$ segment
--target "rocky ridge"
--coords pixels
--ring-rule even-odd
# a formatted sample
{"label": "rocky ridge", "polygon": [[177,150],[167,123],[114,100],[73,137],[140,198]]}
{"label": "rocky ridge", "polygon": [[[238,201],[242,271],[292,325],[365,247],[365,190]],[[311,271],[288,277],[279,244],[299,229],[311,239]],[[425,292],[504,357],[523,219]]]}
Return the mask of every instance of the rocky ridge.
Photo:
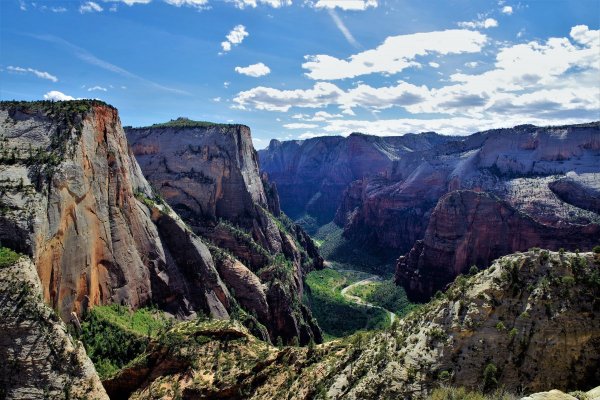
{"label": "rocky ridge", "polygon": [[[501,257],[488,269],[471,276],[460,276],[448,291],[412,313],[384,332],[357,335],[317,346],[276,348],[253,338],[241,326],[189,323],[181,325],[152,347],[140,363],[148,366],[140,378],[135,366],[125,370],[108,385],[126,385],[135,378],[136,384],[128,386],[132,398],[195,397],[213,399],[225,394],[230,398],[259,399],[281,398],[308,399],[426,398],[438,385],[461,386],[489,391],[500,386],[514,392],[532,393],[556,388],[564,391],[596,387],[600,381],[597,366],[600,361],[597,350],[600,345],[600,255],[590,253],[574,254],[537,250]],[[176,336],[178,346],[167,346]],[[174,360],[186,360],[175,366]]]}

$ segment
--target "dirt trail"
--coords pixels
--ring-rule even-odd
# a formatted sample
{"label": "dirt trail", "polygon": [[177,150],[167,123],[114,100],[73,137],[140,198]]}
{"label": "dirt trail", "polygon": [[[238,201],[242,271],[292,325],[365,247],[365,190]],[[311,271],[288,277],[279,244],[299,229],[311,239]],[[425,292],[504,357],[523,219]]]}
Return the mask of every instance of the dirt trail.
{"label": "dirt trail", "polygon": [[[367,278],[357,282],[345,287],[341,291],[342,296],[355,303],[371,308],[378,308],[383,310],[390,314],[390,323],[394,324],[393,323],[396,317],[396,315],[392,312],[379,306],[370,303],[365,301],[359,297],[346,293],[352,288],[358,286],[381,281],[384,279],[377,275],[372,275]],[[361,271],[347,270],[345,271],[357,272]]]}

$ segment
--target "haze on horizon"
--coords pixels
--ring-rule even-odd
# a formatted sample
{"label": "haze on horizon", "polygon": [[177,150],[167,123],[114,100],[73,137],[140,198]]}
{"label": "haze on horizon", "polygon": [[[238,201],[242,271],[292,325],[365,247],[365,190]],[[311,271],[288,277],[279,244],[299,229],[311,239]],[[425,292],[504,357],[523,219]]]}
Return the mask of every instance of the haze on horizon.
{"label": "haze on horizon", "polygon": [[142,126],[183,116],[199,120],[242,123],[251,126],[256,148],[266,147],[270,139],[302,139],[322,135],[345,135],[355,131],[379,135],[399,135],[410,132],[433,131],[446,134],[465,134],[485,129],[523,124],[554,125],[600,120],[600,3],[596,1],[435,1],[423,4],[413,1],[357,0],[134,0],[61,1],[57,0],[3,0],[0,4],[0,100],[15,100],[97,98],[118,107],[124,125]]}

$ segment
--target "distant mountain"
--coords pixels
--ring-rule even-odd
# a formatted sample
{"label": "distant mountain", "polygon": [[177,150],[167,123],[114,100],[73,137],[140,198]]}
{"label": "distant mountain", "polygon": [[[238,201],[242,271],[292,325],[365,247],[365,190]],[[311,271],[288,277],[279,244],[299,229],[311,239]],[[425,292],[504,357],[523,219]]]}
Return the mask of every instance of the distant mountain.
{"label": "distant mountain", "polygon": [[[536,246],[541,247],[589,250],[599,241],[600,215],[597,210],[600,199],[600,123],[553,127],[518,126],[514,128],[485,131],[464,137],[445,137],[431,133],[391,138],[352,134],[348,138],[330,137],[316,138],[301,142],[273,142],[266,150],[259,152],[263,169],[276,184],[281,195],[281,207],[299,217],[304,213],[315,215],[322,222],[331,216],[335,208],[335,221],[345,229],[344,235],[358,244],[376,249],[394,250],[399,255],[411,253],[401,260],[396,281],[405,286],[413,298],[427,298],[473,264],[486,268],[495,257]],[[466,215],[463,219],[442,217],[443,205],[438,203],[447,194],[459,190],[484,192],[497,203],[488,210],[474,210],[472,215],[478,216],[478,226],[474,227],[462,208],[455,211]],[[505,212],[521,216],[528,221],[528,234],[510,226],[523,227],[523,222],[506,224],[498,231],[494,221],[505,218]],[[487,228],[489,240],[476,240],[475,228],[483,231]],[[447,242],[451,235],[463,235],[453,245]],[[430,249],[445,247],[453,249],[431,254]],[[467,225],[445,226],[448,222]],[[448,232],[448,238],[441,238],[441,232]],[[436,219],[431,217],[437,207]],[[425,247],[417,242],[424,239]]]}

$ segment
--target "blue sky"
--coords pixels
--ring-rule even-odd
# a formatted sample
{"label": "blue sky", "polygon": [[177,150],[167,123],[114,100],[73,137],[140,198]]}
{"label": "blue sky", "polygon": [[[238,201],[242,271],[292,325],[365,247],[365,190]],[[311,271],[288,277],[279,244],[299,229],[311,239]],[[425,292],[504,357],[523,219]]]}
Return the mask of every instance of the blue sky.
{"label": "blue sky", "polygon": [[600,2],[596,0],[566,1],[467,1],[463,0],[425,1],[345,0],[130,0],[60,1],[0,0],[0,99],[38,99],[99,98],[119,108],[123,125],[142,126],[183,116],[201,120],[243,123],[251,126],[257,149],[266,146],[271,138],[292,139],[357,131],[381,135],[392,135],[431,130],[449,134],[462,134],[495,127],[507,127],[522,123],[557,124],[600,120]]}

